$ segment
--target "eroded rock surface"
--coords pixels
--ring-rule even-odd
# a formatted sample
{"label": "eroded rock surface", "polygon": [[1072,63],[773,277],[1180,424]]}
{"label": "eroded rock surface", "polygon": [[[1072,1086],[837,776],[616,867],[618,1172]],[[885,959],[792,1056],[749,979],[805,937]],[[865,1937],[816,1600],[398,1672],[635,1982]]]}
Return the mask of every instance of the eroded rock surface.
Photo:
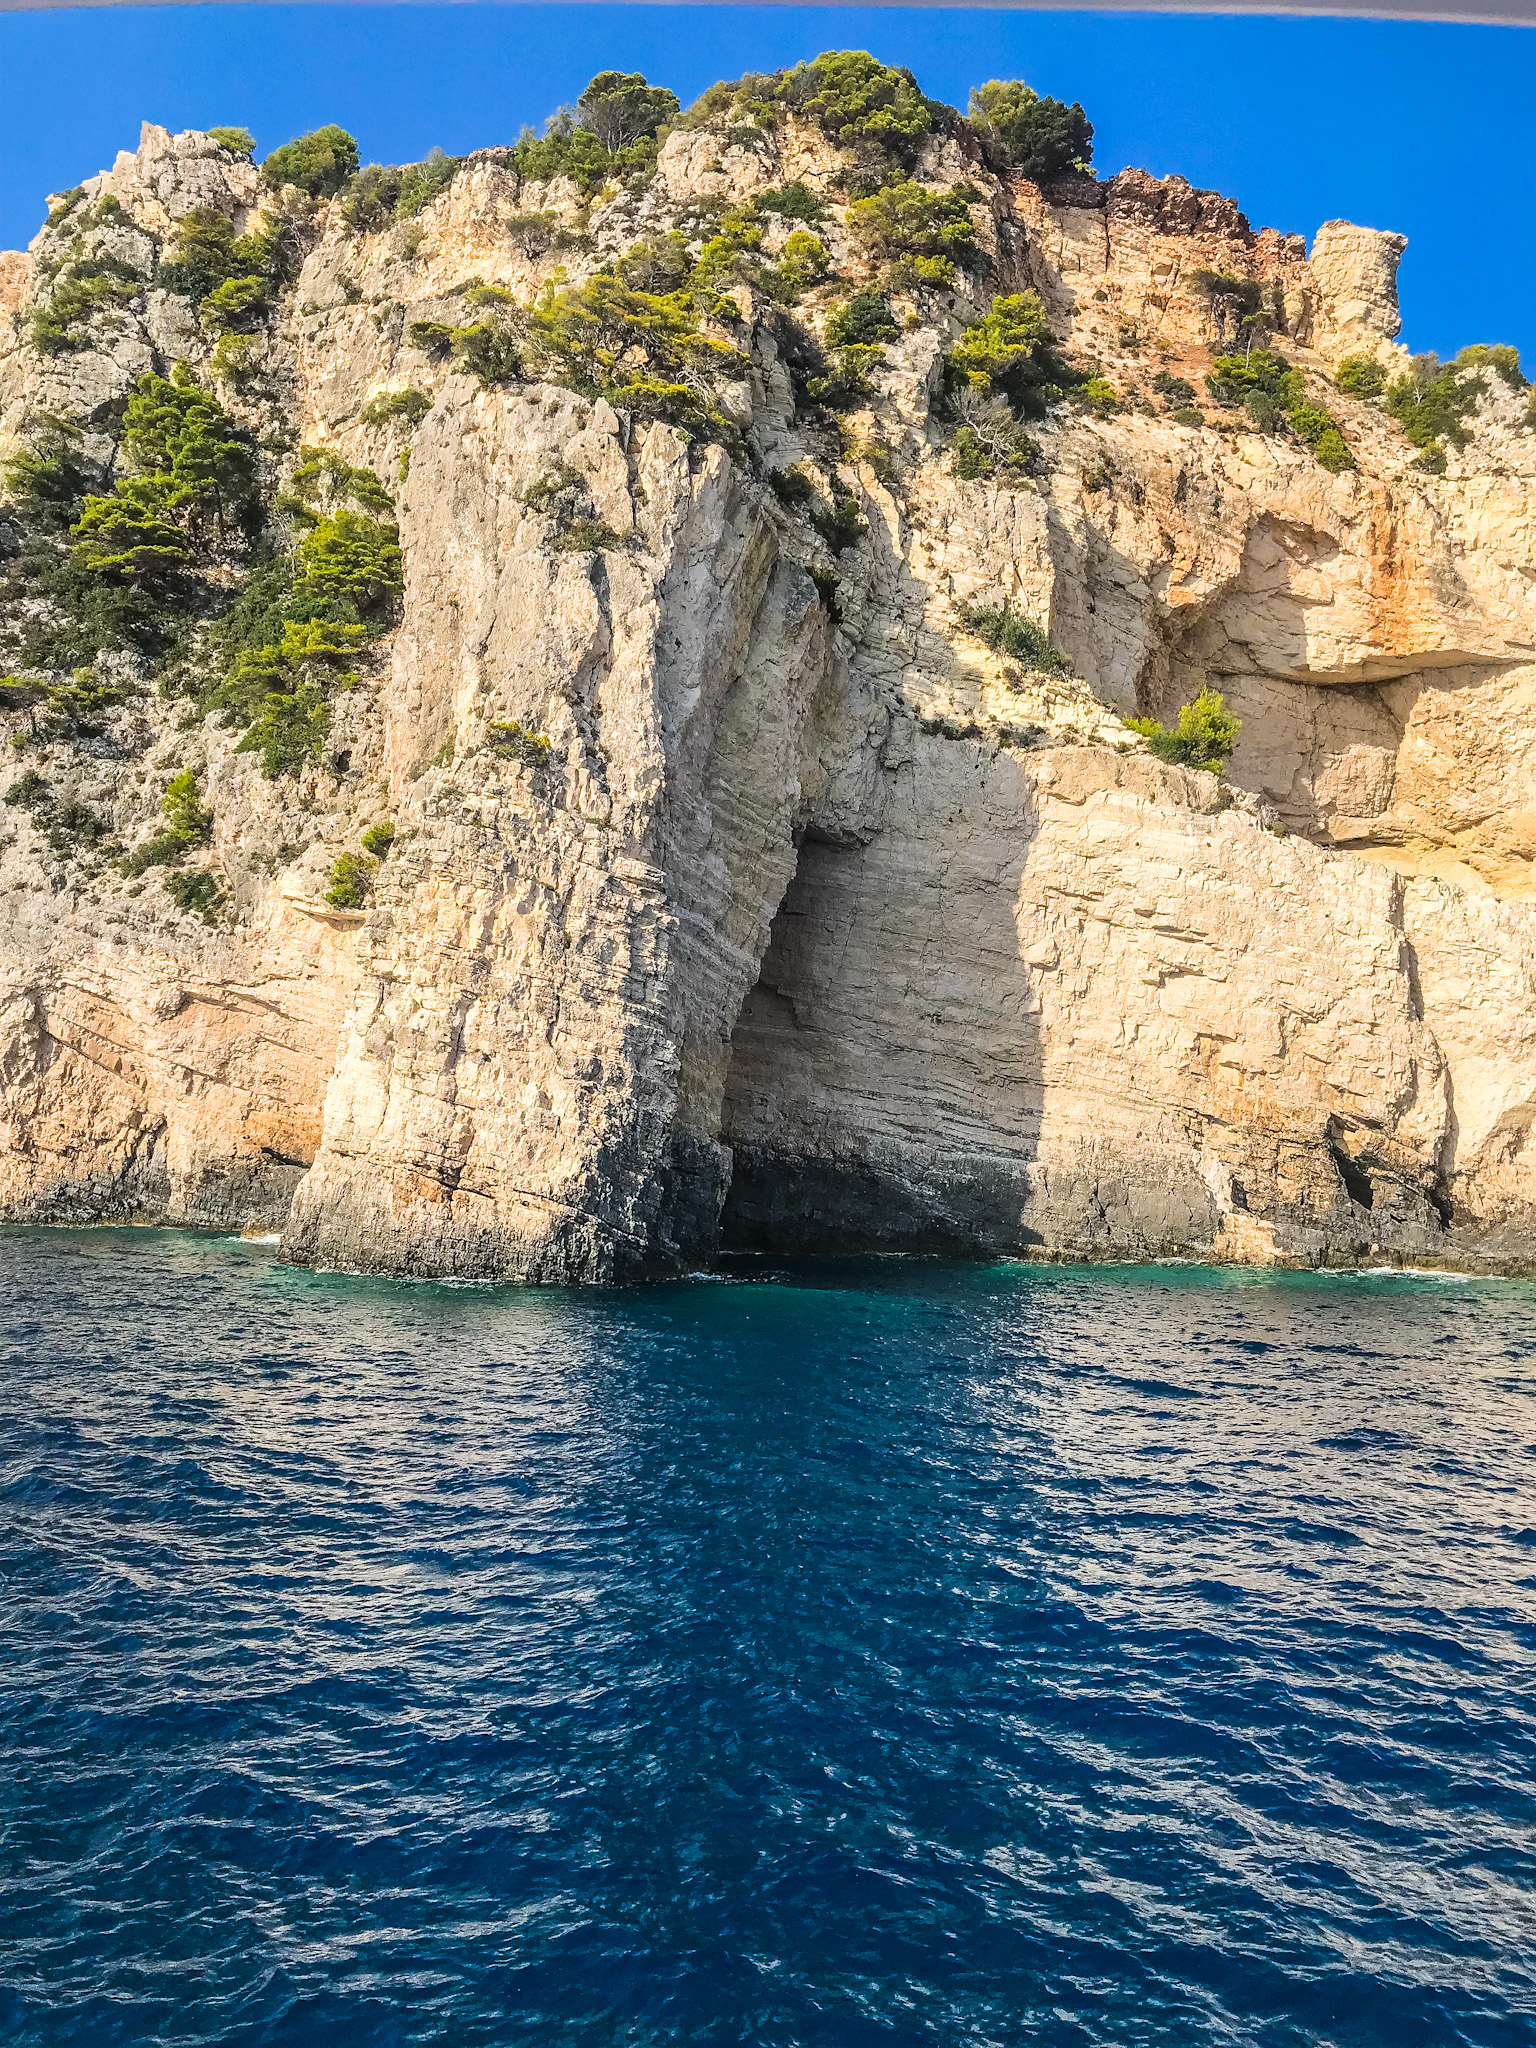
{"label": "eroded rock surface", "polygon": [[[867,273],[830,143],[793,119],[752,142],[709,123],[673,134],[651,180],[585,201],[568,179],[522,180],[507,150],[473,156],[410,226],[354,227],[342,207],[273,194],[227,149],[153,128],[20,256],[0,256],[0,438],[14,451],[52,414],[110,474],[128,392],[183,359],[260,443],[278,484],[306,444],[372,473],[394,497],[406,587],[392,628],[364,649],[319,759],[272,779],[230,726],[157,690],[152,663],[103,655],[126,689],[94,735],[34,739],[35,705],[3,711],[18,763],[134,847],[152,830],[168,777],[190,765],[211,802],[216,916],[176,908],[163,879],[69,851],[17,800],[0,817],[0,1214],[14,1220],[149,1219],[281,1231],[290,1258],[382,1272],[595,1282],[671,1272],[732,1246],[1536,1267],[1536,792],[1536,445],[1522,392],[1489,373],[1466,443],[1430,475],[1390,417],[1332,382],[1350,353],[1396,366],[1398,237],[1329,222],[1313,245],[1250,227],[1229,200],[1136,172],[1042,188],[992,174],[961,130],[930,141],[917,175],[934,190],[966,181],[985,266],[895,299],[898,331],[839,425],[808,401],[802,349]],[[822,196],[832,278],[789,312],[738,281],[714,328],[744,359],[716,394],[724,438],[633,415],[531,369],[484,378],[421,327],[465,320],[465,290],[514,309],[679,226],[696,253],[723,209],[798,179]],[[1066,359],[1097,364],[1120,400],[1105,416],[1066,402],[1035,423],[1030,474],[960,477],[944,361],[996,294],[1038,291]],[[1227,416],[1181,424],[1152,394],[1157,373],[1201,388],[1230,321],[1197,272],[1256,280],[1285,356],[1340,424],[1356,467],[1333,475],[1300,442]],[[284,219],[299,257],[270,314],[227,351],[156,269],[192,208],[220,210],[242,236]],[[84,219],[94,251],[143,281],[68,349],[40,351],[29,322]],[[1175,714],[1202,688],[1219,689],[1244,724],[1227,780],[1154,761],[1124,719]],[[333,861],[382,818],[397,834],[361,909],[326,901]],[[976,616],[1004,607],[1045,630],[1071,673],[1032,666],[977,637]],[[858,517],[837,553],[770,477],[794,467]],[[538,486],[554,476],[607,538],[574,548]],[[368,408],[403,389],[423,394],[419,421]],[[765,215],[764,257],[776,259],[795,223]]]}

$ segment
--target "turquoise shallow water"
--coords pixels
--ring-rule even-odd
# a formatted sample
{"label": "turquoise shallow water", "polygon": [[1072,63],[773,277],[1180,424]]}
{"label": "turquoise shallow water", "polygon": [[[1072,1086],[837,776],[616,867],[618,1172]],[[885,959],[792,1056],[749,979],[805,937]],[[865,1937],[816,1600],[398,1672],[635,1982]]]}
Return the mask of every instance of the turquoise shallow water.
{"label": "turquoise shallow water", "polygon": [[1536,1289],[1484,1282],[867,1263],[587,1297],[399,1286],[284,1270],[269,1249],[166,1233],[0,1234],[0,2031],[10,2043],[443,2044],[1179,2044],[1523,2044],[1536,2039]]}

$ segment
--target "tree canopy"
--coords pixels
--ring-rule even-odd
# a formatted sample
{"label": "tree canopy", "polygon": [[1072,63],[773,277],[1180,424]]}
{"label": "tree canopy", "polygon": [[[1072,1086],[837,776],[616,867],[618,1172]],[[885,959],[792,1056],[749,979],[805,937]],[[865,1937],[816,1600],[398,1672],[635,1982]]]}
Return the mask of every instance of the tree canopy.
{"label": "tree canopy", "polygon": [[274,149],[262,163],[263,182],[275,189],[291,183],[314,197],[328,197],[339,191],[359,169],[360,159],[356,140],[336,124],[327,124]]}
{"label": "tree canopy", "polygon": [[1091,161],[1093,130],[1080,104],[1067,105],[1059,100],[1039,97],[1022,81],[992,80],[972,90],[969,106],[970,122],[998,167],[1012,169],[1037,182],[1077,169],[1086,169]]}
{"label": "tree canopy", "polygon": [[610,155],[641,139],[654,135],[663,124],[676,118],[681,108],[676,95],[667,88],[650,86],[642,73],[624,74],[608,70],[592,78],[575,105],[578,124],[593,135]]}

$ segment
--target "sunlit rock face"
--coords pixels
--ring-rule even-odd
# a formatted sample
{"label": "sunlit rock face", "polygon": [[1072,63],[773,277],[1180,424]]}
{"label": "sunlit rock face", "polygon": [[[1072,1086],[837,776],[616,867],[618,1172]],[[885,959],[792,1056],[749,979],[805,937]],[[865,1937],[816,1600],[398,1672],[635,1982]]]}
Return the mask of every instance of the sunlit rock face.
{"label": "sunlit rock face", "polygon": [[[676,1272],[729,1246],[1520,1268],[1536,1265],[1536,1183],[1526,1142],[1536,1104],[1536,447],[1523,390],[1492,369],[1437,474],[1380,403],[1339,388],[1338,364],[1365,355],[1398,375],[1397,236],[1330,222],[1313,244],[1251,228],[1229,200],[1137,172],[1042,187],[993,172],[962,122],[927,140],[916,182],[961,197],[978,252],[947,280],[888,269],[849,199],[848,161],[818,128],[793,118],[761,133],[707,121],[672,134],[652,174],[597,189],[522,176],[511,150],[476,154],[409,219],[272,189],[228,148],[152,128],[0,268],[0,445],[14,455],[63,422],[98,491],[133,468],[123,408],[144,376],[182,364],[249,440],[267,520],[260,545],[209,544],[196,622],[158,648],[106,648],[91,672],[110,700],[65,731],[42,693],[71,672],[26,658],[54,599],[11,566],[0,618],[12,794],[0,822],[0,1213],[11,1220],[159,1220],[279,1232],[292,1259],[388,1273],[599,1283]],[[270,776],[217,691],[211,622],[314,525],[293,484],[317,450],[398,529],[403,585],[330,688],[324,743]],[[717,350],[694,394],[711,418],[596,394],[538,343],[539,308],[670,233],[693,266],[721,226],[794,183],[821,203],[812,224],[759,208],[760,237],[688,315]],[[954,348],[997,299],[1034,292],[1064,378],[1018,464],[967,475]],[[195,208],[289,251],[263,306],[222,332],[167,271]],[[1347,444],[1348,468],[1208,395],[1213,360],[1248,348],[1244,307]],[[1175,717],[1209,689],[1243,722],[1225,777],[1156,760],[1126,719]],[[850,392],[817,398],[837,309],[859,288],[883,291],[891,317]],[[210,821],[192,850],[135,871],[173,776],[190,767]],[[114,281],[113,300],[50,347],[39,324],[70,264]],[[790,235],[812,227],[830,275],[773,287]],[[395,836],[351,901],[335,866],[385,823]],[[451,337],[479,323],[510,341],[490,364]],[[997,616],[1042,629],[1021,653]]]}

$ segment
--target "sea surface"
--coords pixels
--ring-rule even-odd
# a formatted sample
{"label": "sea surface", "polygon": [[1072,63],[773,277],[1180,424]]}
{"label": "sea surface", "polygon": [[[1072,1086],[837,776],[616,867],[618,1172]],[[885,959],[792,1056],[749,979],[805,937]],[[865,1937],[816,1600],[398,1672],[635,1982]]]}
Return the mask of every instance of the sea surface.
{"label": "sea surface", "polygon": [[1536,1288],[1493,1281],[895,1263],[750,1269],[655,1290],[584,1295],[390,1284],[284,1269],[271,1247],[170,1233],[0,1233],[0,2038],[9,2044],[409,2044],[773,2044],[773,2048],[1104,2044],[1531,2048],[1536,2028]]}

